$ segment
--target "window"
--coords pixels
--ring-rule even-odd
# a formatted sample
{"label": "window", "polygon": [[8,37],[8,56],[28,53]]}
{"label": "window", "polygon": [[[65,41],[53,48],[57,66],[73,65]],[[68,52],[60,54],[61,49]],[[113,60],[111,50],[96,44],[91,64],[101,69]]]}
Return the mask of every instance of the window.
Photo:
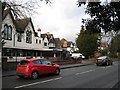
{"label": "window", "polygon": [[41,44],[41,40],[39,40],[39,44]]}
{"label": "window", "polygon": [[33,63],[36,64],[41,64],[40,60],[34,60]]}
{"label": "window", "polygon": [[27,31],[26,34],[26,43],[29,43],[29,31]]}
{"label": "window", "polygon": [[29,40],[31,44],[32,42],[32,32],[30,30],[29,35]]}
{"label": "window", "polygon": [[47,43],[45,41],[44,46],[47,46]]}
{"label": "window", "polygon": [[20,42],[22,41],[22,34],[20,33],[19,32],[17,41]]}
{"label": "window", "polygon": [[50,61],[46,60],[41,60],[42,64],[52,64]]}
{"label": "window", "polygon": [[12,38],[12,27],[10,25],[8,28],[8,39],[11,40]]}
{"label": "window", "polygon": [[9,27],[6,23],[4,26],[4,38],[7,40],[12,40],[12,29],[11,24]]}
{"label": "window", "polygon": [[32,43],[32,32],[30,31],[26,31],[26,43]]}
{"label": "window", "polygon": [[36,45],[38,43],[38,39],[36,39]]}
{"label": "window", "polygon": [[19,62],[21,63],[19,64],[24,65],[29,63],[29,61],[25,60],[23,60]]}
{"label": "window", "polygon": [[8,39],[7,38],[8,26],[6,23],[4,26],[4,39]]}

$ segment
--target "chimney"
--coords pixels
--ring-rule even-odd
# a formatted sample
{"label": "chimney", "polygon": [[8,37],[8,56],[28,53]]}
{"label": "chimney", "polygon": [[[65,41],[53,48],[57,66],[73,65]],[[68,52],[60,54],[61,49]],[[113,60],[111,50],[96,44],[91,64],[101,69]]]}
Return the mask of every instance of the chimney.
{"label": "chimney", "polygon": [[38,28],[38,36],[41,37],[41,30],[42,29]]}

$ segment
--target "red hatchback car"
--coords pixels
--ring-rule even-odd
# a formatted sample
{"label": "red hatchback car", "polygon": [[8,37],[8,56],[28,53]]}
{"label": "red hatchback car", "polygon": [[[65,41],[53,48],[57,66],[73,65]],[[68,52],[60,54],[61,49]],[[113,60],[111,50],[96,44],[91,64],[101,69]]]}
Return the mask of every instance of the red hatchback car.
{"label": "red hatchback car", "polygon": [[39,77],[39,75],[43,74],[54,73],[54,74],[59,75],[60,73],[60,69],[59,65],[56,64],[51,62],[52,61],[50,61],[46,59],[30,58],[32,59],[21,60],[19,64],[17,65],[16,72],[17,76],[21,78],[27,77],[31,77],[31,78],[35,79]]}

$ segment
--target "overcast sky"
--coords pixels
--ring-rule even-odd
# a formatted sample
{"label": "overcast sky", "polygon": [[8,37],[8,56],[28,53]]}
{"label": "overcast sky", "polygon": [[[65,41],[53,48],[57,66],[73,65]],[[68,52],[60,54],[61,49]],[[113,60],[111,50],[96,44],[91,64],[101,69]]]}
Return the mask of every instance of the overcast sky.
{"label": "overcast sky", "polygon": [[82,18],[86,18],[89,16],[83,12],[86,10],[84,8],[86,7],[82,7],[78,8],[76,4],[77,4],[77,0],[54,0],[52,4],[50,5],[48,4],[47,6],[46,4],[42,2],[40,6],[42,7],[36,10],[40,13],[38,14],[34,14],[32,18],[34,26],[35,26],[35,29],[40,28],[41,28],[42,33],[44,33],[49,32],[53,34],[55,38],[64,38],[70,41],[73,41],[74,42],[77,35],[80,31],[81,25],[82,25],[81,22]]}

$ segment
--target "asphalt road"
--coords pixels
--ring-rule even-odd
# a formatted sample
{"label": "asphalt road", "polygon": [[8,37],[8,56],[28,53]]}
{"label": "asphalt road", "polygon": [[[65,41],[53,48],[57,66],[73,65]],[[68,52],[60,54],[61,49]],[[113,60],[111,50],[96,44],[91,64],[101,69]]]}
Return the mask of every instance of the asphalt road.
{"label": "asphalt road", "polygon": [[78,67],[70,68],[61,70],[61,74],[57,76],[55,75],[48,75],[42,76],[39,78],[35,80],[29,78],[21,79],[16,76],[4,77],[2,79],[2,86],[3,90],[5,88],[111,88],[117,84],[118,82],[118,62],[113,62],[115,63],[111,66],[96,66],[95,64],[93,65]]}

